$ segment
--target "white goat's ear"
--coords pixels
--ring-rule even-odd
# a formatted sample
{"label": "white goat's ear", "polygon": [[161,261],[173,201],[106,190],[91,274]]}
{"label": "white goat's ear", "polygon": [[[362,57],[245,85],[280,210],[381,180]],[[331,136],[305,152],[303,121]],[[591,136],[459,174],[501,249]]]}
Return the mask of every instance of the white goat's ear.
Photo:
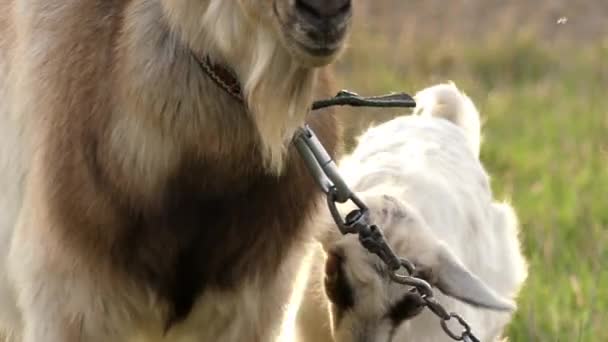
{"label": "white goat's ear", "polygon": [[501,311],[511,311],[515,309],[515,305],[511,299],[504,298],[499,295],[479,278],[473,274],[446,248],[442,246],[438,255],[437,262],[431,269],[422,270],[422,273],[430,272],[432,274],[427,274],[428,280],[442,292],[447,295],[455,298],[472,305],[483,308]]}

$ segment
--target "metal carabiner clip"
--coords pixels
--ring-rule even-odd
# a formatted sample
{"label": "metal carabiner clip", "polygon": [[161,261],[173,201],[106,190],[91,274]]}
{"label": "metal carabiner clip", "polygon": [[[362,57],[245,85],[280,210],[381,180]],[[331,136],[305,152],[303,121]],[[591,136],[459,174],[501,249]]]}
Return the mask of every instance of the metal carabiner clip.
{"label": "metal carabiner clip", "polygon": [[315,180],[324,192],[329,195],[333,188],[335,193],[334,196],[336,201],[343,204],[352,198],[352,192],[340,175],[337,167],[335,163],[312,130],[307,125],[297,130],[294,137],[294,144],[312,175]]}

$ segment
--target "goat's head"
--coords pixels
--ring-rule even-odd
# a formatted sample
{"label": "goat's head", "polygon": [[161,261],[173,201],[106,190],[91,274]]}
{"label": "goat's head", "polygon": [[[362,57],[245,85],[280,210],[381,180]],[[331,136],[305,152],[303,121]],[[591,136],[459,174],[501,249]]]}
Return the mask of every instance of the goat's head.
{"label": "goat's head", "polygon": [[350,26],[351,12],[351,0],[239,0],[244,10],[248,12],[252,18],[257,18],[263,22],[270,24],[284,46],[291,54],[297,60],[304,66],[320,66],[329,63],[341,51]]}
{"label": "goat's head", "polygon": [[[325,276],[325,290],[331,304],[332,325],[336,341],[351,341],[382,342],[391,341],[399,326],[418,315],[422,310],[422,298],[410,287],[394,283],[389,277],[385,267],[380,259],[364,250],[355,235],[341,237],[331,233],[323,242],[327,254]],[[498,295],[480,279],[469,271],[451,251],[436,237],[417,212],[400,201],[390,196],[361,196],[369,207],[372,220],[382,228],[386,238],[397,254],[413,262],[417,268],[417,276],[423,278],[445,295],[478,307],[510,312],[514,307],[512,301]]]}
{"label": "goat's head", "polygon": [[241,48],[251,42],[258,43],[257,37],[261,31],[272,34],[300,65],[307,67],[316,67],[328,64],[342,51],[351,26],[352,0],[234,0],[230,1],[220,0],[162,0],[163,6],[170,19],[170,25],[178,29],[190,45],[197,48],[200,42],[218,44],[223,54],[230,55],[236,52],[243,52]]}

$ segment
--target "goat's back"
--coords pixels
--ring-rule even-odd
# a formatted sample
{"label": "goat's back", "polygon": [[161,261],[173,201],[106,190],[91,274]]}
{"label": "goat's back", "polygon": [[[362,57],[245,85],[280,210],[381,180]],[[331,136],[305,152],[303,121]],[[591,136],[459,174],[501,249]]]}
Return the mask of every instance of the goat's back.
{"label": "goat's back", "polygon": [[[500,294],[511,298],[518,290],[526,275],[525,264],[518,245],[516,216],[509,205],[494,202],[488,176],[470,143],[469,132],[452,122],[433,116],[416,115],[395,119],[370,129],[360,138],[358,148],[341,162],[341,168],[354,191],[390,195],[400,199],[417,210],[437,237],[445,243],[467,268]],[[474,326],[481,326],[488,336],[498,337],[511,314],[476,309],[439,293],[437,298],[451,311],[458,311]],[[445,337],[432,313],[426,311],[417,317],[402,324],[397,340],[438,341]]]}

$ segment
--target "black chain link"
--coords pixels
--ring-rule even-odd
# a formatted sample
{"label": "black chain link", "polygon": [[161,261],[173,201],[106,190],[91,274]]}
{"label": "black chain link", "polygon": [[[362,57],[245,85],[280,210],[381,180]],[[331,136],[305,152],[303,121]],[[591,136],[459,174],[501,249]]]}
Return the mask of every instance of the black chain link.
{"label": "black chain link", "polygon": [[[455,313],[450,313],[435,299],[433,290],[430,284],[422,278],[414,276],[416,270],[415,265],[408,260],[397,256],[385,239],[380,228],[370,222],[368,207],[350,190],[340,175],[337,167],[309,126],[298,129],[294,137],[294,143],[296,147],[315,180],[327,196],[327,202],[331,215],[342,234],[357,234],[360,242],[369,252],[379,257],[387,266],[390,278],[396,283],[411,286],[416,290],[424,301],[424,305],[440,319],[440,324],[445,333],[455,341],[480,342],[473,334],[469,325],[462,317]],[[407,94],[393,94],[377,97],[365,98],[348,91],[341,91],[335,98],[316,102],[312,106],[313,110],[338,105],[364,106],[371,107],[415,107],[415,101]],[[337,208],[337,203],[345,203],[350,201],[357,207],[343,218]],[[461,334],[453,332],[447,325],[452,319],[456,320],[462,328]],[[399,273],[401,269],[406,270],[406,274]]]}

